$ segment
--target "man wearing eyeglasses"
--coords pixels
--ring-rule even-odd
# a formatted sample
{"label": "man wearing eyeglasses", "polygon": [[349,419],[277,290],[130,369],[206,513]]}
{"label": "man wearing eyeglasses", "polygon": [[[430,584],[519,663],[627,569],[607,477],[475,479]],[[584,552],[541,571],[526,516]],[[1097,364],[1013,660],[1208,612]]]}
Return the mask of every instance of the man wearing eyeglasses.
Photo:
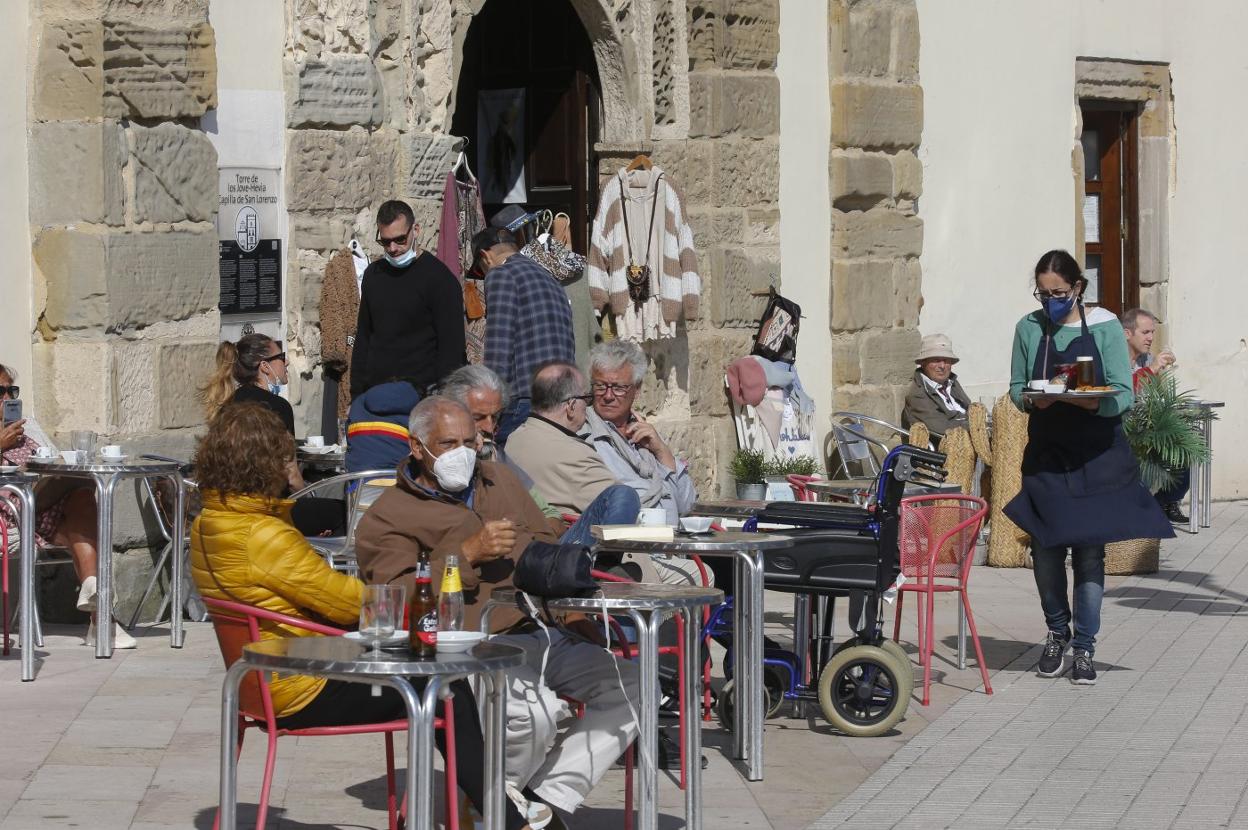
{"label": "man wearing eyeglasses", "polygon": [[415,240],[419,231],[411,207],[400,200],[383,202],[376,216],[377,241],[385,255],[369,265],[363,276],[358,321],[351,361],[351,394],[352,400],[373,386],[395,378],[411,379],[420,392],[466,362],[463,292],[458,279],[432,254],[421,249]]}
{"label": "man wearing eyeglasses", "polygon": [[618,482],[591,445],[577,433],[584,425],[593,395],[585,391],[587,385],[584,376],[575,365],[560,360],[538,366],[531,385],[532,414],[512,435],[506,448],[509,458],[531,478],[534,486],[552,506],[564,512],[580,514],[580,518],[563,538],[566,543],[592,544],[591,527],[597,524],[635,524],[640,510],[640,500],[635,490]]}

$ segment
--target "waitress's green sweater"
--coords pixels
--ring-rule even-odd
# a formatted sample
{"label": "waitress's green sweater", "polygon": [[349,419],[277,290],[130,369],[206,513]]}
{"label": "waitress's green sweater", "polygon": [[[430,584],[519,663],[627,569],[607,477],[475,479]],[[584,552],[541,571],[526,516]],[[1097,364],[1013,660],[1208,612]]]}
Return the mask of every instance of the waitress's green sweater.
{"label": "waitress's green sweater", "polygon": [[[1105,417],[1119,416],[1130,409],[1134,402],[1131,366],[1124,331],[1117,317],[1104,308],[1085,309],[1086,322],[1102,358],[1106,384],[1118,390],[1115,395],[1101,400],[1096,414]],[[1043,352],[1045,336],[1053,327],[1040,309],[1021,318],[1016,327],[1012,352],[1010,394],[1016,405],[1022,408],[1022,391],[1032,377],[1037,355]],[[1077,321],[1059,327],[1053,337],[1052,350],[1066,349],[1073,339],[1081,334],[1081,323]]]}

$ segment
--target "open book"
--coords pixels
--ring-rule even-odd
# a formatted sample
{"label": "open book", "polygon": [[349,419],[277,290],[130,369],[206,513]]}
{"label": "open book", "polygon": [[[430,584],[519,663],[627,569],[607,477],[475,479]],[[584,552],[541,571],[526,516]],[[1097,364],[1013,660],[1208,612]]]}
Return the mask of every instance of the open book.
{"label": "open book", "polygon": [[670,542],[674,540],[674,528],[668,525],[593,525],[590,531],[595,538],[605,541],[617,540]]}

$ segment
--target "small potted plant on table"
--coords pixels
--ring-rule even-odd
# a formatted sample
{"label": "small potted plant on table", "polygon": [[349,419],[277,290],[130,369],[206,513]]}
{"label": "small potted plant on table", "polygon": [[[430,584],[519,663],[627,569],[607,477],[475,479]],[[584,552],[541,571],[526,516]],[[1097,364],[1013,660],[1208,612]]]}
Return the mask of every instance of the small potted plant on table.
{"label": "small potted plant on table", "polygon": [[763,500],[766,496],[766,486],[765,479],[766,463],[764,453],[759,450],[739,449],[735,454],[730,465],[730,470],[736,483],[737,498],[744,500]]}

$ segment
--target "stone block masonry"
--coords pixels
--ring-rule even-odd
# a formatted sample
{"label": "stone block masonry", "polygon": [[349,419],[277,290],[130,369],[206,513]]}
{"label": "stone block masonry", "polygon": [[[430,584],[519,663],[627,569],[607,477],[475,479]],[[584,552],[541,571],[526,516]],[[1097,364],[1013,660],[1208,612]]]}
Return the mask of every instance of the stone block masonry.
{"label": "stone block masonry", "polygon": [[915,202],[922,190],[922,167],[915,152],[921,141],[923,121],[923,92],[918,83],[918,20],[914,0],[829,0],[829,39],[831,126],[830,168],[832,279],[830,322],[833,335],[832,372],[835,383],[833,409],[859,412],[897,422],[920,340],[921,274],[918,259],[923,246],[923,221],[916,215]]}

